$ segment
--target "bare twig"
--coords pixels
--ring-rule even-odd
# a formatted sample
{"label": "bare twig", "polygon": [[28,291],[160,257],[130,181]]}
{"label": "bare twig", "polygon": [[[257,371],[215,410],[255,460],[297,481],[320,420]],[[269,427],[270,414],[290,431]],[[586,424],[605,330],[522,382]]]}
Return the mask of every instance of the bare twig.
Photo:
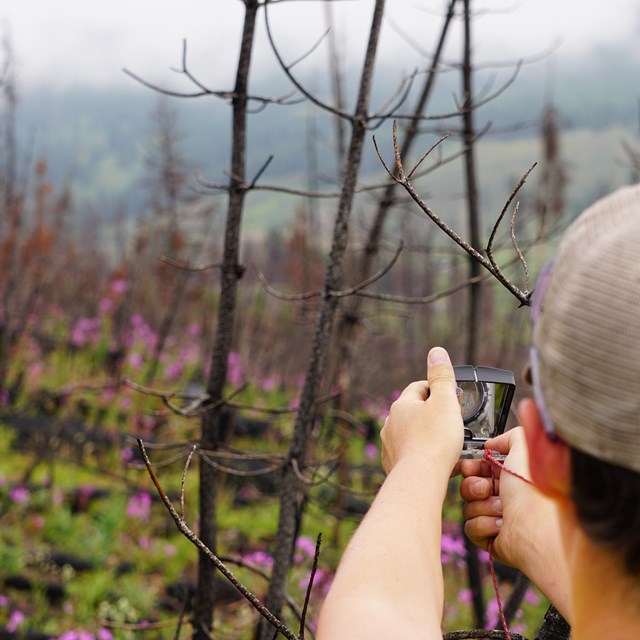
{"label": "bare twig", "polygon": [[222,263],[216,263],[197,265],[191,265],[186,262],[180,261],[163,255],[159,259],[163,262],[170,265],[183,270],[191,272],[199,272],[209,270],[222,268]]}
{"label": "bare twig", "polygon": [[[387,111],[387,106],[392,104],[395,99],[395,105],[388,109],[388,113],[392,114],[404,104],[410,93],[415,79],[418,74],[418,70],[414,70],[409,76],[402,79],[400,85],[396,91],[379,110],[379,112],[383,112]],[[369,116],[370,120],[378,119],[378,124],[369,124],[369,129],[376,129],[389,118],[387,115],[379,115],[377,112]]]}
{"label": "bare twig", "polygon": [[494,100],[502,94],[510,85],[514,83],[522,65],[522,59],[517,64],[511,77],[498,89],[493,93],[482,99],[475,102],[466,101],[464,105],[459,106],[455,111],[442,114],[430,115],[400,114],[389,113],[380,115],[380,117],[393,118],[397,120],[419,120],[423,121],[442,120],[458,117],[469,111],[473,111]]}
{"label": "bare twig", "polygon": [[403,248],[403,243],[401,242],[390,262],[378,272],[358,284],[346,289],[342,289],[335,291],[330,290],[325,292],[317,290],[296,294],[288,294],[278,291],[269,285],[261,271],[255,266],[256,276],[263,287],[268,293],[279,299],[287,301],[303,301],[324,296],[342,298],[358,294],[364,289],[379,280],[390,271],[402,252]]}
{"label": "bare twig", "polygon": [[389,302],[412,305],[423,304],[429,304],[453,294],[468,287],[477,282],[481,282],[493,276],[490,274],[484,274],[474,278],[469,278],[462,282],[447,289],[426,296],[412,297],[408,297],[390,294],[378,293],[363,291],[357,293],[356,295],[372,299]]}
{"label": "bare twig", "polygon": [[[225,556],[220,556],[221,561],[227,564],[233,564],[239,567],[247,569],[267,581],[269,580],[269,575],[259,567],[252,563],[237,557]],[[302,614],[297,605],[291,596],[287,594],[285,597],[286,602],[290,610],[291,610],[298,620],[302,620]],[[306,623],[307,629],[311,631],[308,623]]]}
{"label": "bare twig", "polygon": [[[207,87],[194,76],[189,70],[187,64],[187,42],[183,39],[182,48],[182,65],[180,69],[172,68],[174,72],[184,75],[197,87],[198,91],[188,92],[182,92],[170,90],[150,82],[126,68],[123,68],[123,72],[130,77],[144,86],[157,92],[168,96],[186,98],[196,98],[206,96],[211,96],[227,100],[232,100],[239,96],[236,91],[213,90]],[[254,95],[247,95],[245,100],[261,103],[263,108],[270,104],[289,105],[299,104],[302,99],[290,100],[297,92],[291,91],[279,97],[274,97]]]}
{"label": "bare twig", "polygon": [[189,596],[186,592],[183,600],[182,605],[175,632],[174,636],[174,640],[179,640],[181,633],[182,627],[187,610],[189,602]]}
{"label": "bare twig", "polygon": [[432,152],[436,148],[450,136],[452,132],[448,132],[432,145],[429,149],[421,158],[415,165],[407,177],[407,179],[411,179],[419,167],[422,163]]}
{"label": "bare twig", "polygon": [[[520,608],[530,584],[529,580],[523,573],[519,572],[507,601],[504,606],[504,617],[507,624],[510,624]],[[502,626],[501,621],[496,624],[496,629]]]}
{"label": "bare twig", "polygon": [[302,54],[296,59],[288,65],[288,68],[291,69],[307,58],[316,50],[329,34],[331,30],[329,27],[325,31],[318,39],[309,49],[308,51]]}
{"label": "bare twig", "polygon": [[254,267],[257,278],[267,293],[268,293],[279,299],[287,301],[302,301],[320,297],[323,295],[323,291],[318,290],[297,294],[288,294],[280,292],[273,288],[266,280],[266,279],[260,270],[256,267]]}
{"label": "bare twig", "polygon": [[354,116],[344,112],[330,105],[325,103],[308,91],[297,79],[291,72],[292,65],[298,62],[288,65],[285,63],[275,43],[271,29],[268,13],[268,5],[273,2],[264,2],[264,17],[267,37],[272,50],[279,64],[286,75],[298,91],[314,104],[324,110],[346,120],[353,122]]}
{"label": "bare twig", "polygon": [[191,449],[186,461],[183,472],[181,481],[180,502],[180,515],[183,520],[184,518],[184,497],[186,477],[190,463],[192,459],[193,455],[198,445],[194,444]]}
{"label": "bare twig", "polygon": [[[507,200],[493,227],[486,249],[487,256],[494,268],[498,269],[498,266],[495,261],[493,256],[492,247],[497,231],[505,215],[505,214],[511,203],[529,175],[537,165],[535,162],[525,173],[520,179],[516,186]],[[518,207],[516,204],[516,211]],[[512,230],[513,228],[513,222],[512,224]]]}
{"label": "bare twig", "polygon": [[[317,191],[291,188],[282,185],[270,184],[242,184],[237,187],[242,190],[265,191],[308,198],[327,199],[340,198],[340,191]],[[433,172],[444,165],[452,162],[464,154],[466,148],[464,145],[460,150],[440,159],[427,169],[415,174],[415,167],[412,173],[412,178],[423,177]],[[228,192],[230,186],[226,183],[218,183],[210,181],[204,178],[201,173],[197,173],[195,177],[197,182],[206,189],[219,192],[220,194]],[[365,193],[389,188],[389,182],[384,181],[379,183],[369,184],[364,184],[354,187],[354,193]],[[492,128],[492,123],[488,122],[476,135],[473,142],[479,139]],[[196,269],[201,271],[205,268],[215,268],[221,266],[217,264]],[[450,135],[455,132],[451,131],[445,135]]]}
{"label": "bare twig", "polygon": [[529,270],[525,258],[517,240],[515,229],[515,223],[517,215],[519,211],[519,203],[516,203],[512,216],[510,228],[511,237],[512,243],[520,261],[525,275],[525,289],[530,290],[531,286]]}
{"label": "bare twig", "polygon": [[258,171],[247,189],[253,189],[259,179],[266,170],[269,165],[275,156],[272,153],[267,159],[262,166]]}
{"label": "bare twig", "polygon": [[[187,40],[183,38],[182,45],[182,69],[172,69],[172,70],[183,74],[196,86],[201,89],[204,93],[211,94],[211,90],[205,86],[198,80],[194,77],[188,69],[187,62]],[[230,96],[224,96],[227,97],[232,97]]]}
{"label": "bare twig", "polygon": [[[176,462],[185,458],[185,451],[181,451],[180,453],[174,455],[169,458],[164,459],[155,463],[155,467],[159,468],[173,465]],[[131,462],[130,466],[139,466],[139,464],[135,462]],[[137,438],[132,438],[132,440],[137,440]]]}
{"label": "bare twig", "polygon": [[309,487],[318,486],[325,483],[331,475],[333,475],[334,471],[335,470],[331,469],[323,476],[318,479],[313,480],[306,478],[300,469],[297,459],[293,458],[291,461],[292,468],[296,476],[301,483]]}
{"label": "bare twig", "polygon": [[[374,144],[379,158],[388,174],[399,184],[404,187],[407,192],[420,208],[434,223],[490,273],[525,306],[529,304],[531,292],[521,290],[507,278],[498,266],[483,256],[478,250],[473,247],[443,221],[427,204],[417,192],[405,174],[397,140],[397,126],[394,121],[393,134],[394,151],[396,158],[396,165],[397,175],[393,174],[384,162],[374,137]],[[523,184],[531,169],[521,179],[518,188]]]}
{"label": "bare twig", "polygon": [[[255,184],[251,186],[252,190],[271,191],[291,195],[318,198],[339,198],[340,192],[331,192],[313,191],[291,188],[279,185],[259,185]],[[217,183],[206,180],[201,173],[197,173],[195,177],[199,184],[207,189],[223,192],[227,192],[230,186],[225,183]],[[246,184],[241,184],[235,188],[244,189],[245,191],[249,189],[250,185]]]}
{"label": "bare twig", "polygon": [[252,477],[264,475],[274,472],[282,467],[282,462],[256,470],[247,471],[226,466],[221,465],[212,459],[202,450],[201,450],[199,455],[201,460],[216,470],[226,474],[241,477]]}
{"label": "bare twig", "polygon": [[224,451],[219,449],[211,450],[205,450],[201,448],[201,451],[208,456],[225,460],[250,460],[269,461],[274,462],[282,460],[282,455],[270,454],[262,452],[251,452],[236,450],[228,450]]}
{"label": "bare twig", "polygon": [[367,278],[360,283],[350,288],[330,292],[330,295],[340,298],[353,295],[358,293],[370,285],[381,279],[385,274],[389,272],[398,259],[403,250],[403,242],[401,242],[390,262],[378,272]]}
{"label": "bare twig", "polygon": [[318,533],[310,576],[302,611],[302,617],[300,625],[299,634],[300,639],[304,640],[305,624],[308,606],[315,577],[317,569],[322,539],[322,533]]}
{"label": "bare twig", "polygon": [[98,623],[102,626],[111,629],[120,629],[137,631],[154,630],[162,629],[175,626],[180,626],[181,622],[180,618],[173,620],[169,620],[152,622],[146,621],[143,623],[122,622],[111,620],[107,618],[98,617]]}
{"label": "bare twig", "polygon": [[[243,392],[247,388],[248,383],[243,384],[219,401],[214,403],[208,403],[210,396],[206,394],[195,396],[188,394],[184,394],[177,392],[169,392],[159,391],[136,383],[130,379],[124,378],[123,384],[146,395],[157,397],[161,399],[164,403],[173,413],[186,417],[193,417],[200,416],[220,406],[225,405],[227,401]],[[179,407],[171,401],[176,398],[189,398],[193,400],[185,407]]]}
{"label": "bare twig", "polygon": [[[275,415],[280,415],[292,413],[296,413],[298,409],[294,407],[280,408],[272,408],[238,403],[230,402],[225,402],[226,406],[238,409],[243,409]],[[317,398],[315,402],[316,407],[332,400],[339,396],[339,392],[332,392]]]}
{"label": "bare twig", "polygon": [[199,538],[188,526],[175,509],[159,482],[147,453],[142,439],[138,439],[138,445],[150,477],[160,497],[175,523],[179,531],[210,560],[213,565],[222,573],[251,604],[260,614],[267,621],[284,636],[290,640],[300,640],[297,636],[263,604],[246,586],[241,583],[229,569]]}

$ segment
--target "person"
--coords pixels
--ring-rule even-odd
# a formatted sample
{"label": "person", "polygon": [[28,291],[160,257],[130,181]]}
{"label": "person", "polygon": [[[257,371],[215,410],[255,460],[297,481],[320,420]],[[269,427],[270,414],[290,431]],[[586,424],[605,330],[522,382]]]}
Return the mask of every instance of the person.
{"label": "person", "polygon": [[388,475],[370,509],[346,549],[320,614],[317,640],[349,638],[442,638],[443,580],[440,560],[441,512],[450,475],[461,472],[466,534],[486,550],[491,539],[494,556],[526,573],[572,625],[572,640],[636,638],[640,629],[640,287],[640,185],[620,189],[588,208],[567,228],[552,266],[542,271],[531,302],[532,334],[529,369],[534,397],[517,405],[521,424],[485,445],[506,456],[503,468],[492,477],[489,460],[458,460],[464,436],[452,365],[446,351],[437,346],[428,353],[427,380],[411,383],[392,406],[381,433],[383,467]]}

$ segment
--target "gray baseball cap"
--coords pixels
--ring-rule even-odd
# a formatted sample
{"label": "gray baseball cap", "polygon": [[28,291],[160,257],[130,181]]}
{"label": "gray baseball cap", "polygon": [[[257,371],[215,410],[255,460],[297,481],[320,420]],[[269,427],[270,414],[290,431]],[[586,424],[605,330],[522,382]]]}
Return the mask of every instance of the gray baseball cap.
{"label": "gray baseball cap", "polygon": [[537,381],[553,429],[566,443],[597,458],[640,473],[640,185],[620,189],[589,207],[568,228],[561,242],[542,301],[539,319],[534,323],[532,339],[537,361]]}

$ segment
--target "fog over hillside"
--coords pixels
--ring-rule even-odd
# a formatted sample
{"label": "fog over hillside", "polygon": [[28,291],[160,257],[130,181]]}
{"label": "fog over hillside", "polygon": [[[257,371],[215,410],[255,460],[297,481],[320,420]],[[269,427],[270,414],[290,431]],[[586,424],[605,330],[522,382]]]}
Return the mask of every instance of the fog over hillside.
{"label": "fog over hillside", "polygon": [[[590,58],[573,67],[556,68],[553,57],[523,66],[514,81],[499,95],[476,111],[476,125],[479,130],[492,123],[478,147],[483,207],[493,215],[510,191],[509,185],[539,157],[538,122],[544,105],[551,100],[556,106],[563,135],[561,143],[569,174],[568,203],[577,208],[603,191],[630,180],[630,174],[621,145],[623,138],[633,146],[638,138],[638,106],[637,67],[620,50],[595,50]],[[72,183],[78,214],[91,210],[107,220],[119,212],[133,218],[145,210],[150,197],[144,159],[155,135],[154,112],[158,96],[132,79],[128,90],[83,87],[56,89],[55,84],[19,89],[18,119],[22,154],[47,158],[53,181]],[[265,182],[304,186],[308,184],[306,148],[309,126],[315,127],[319,173],[327,179],[317,187],[331,189],[331,177],[338,173],[333,150],[333,122],[307,104],[271,106],[252,116],[249,132],[249,173],[257,171],[270,154],[275,156],[261,180]],[[169,104],[177,110],[181,150],[191,171],[215,182],[224,181],[230,141],[230,109],[223,101],[208,97],[196,99],[171,98]],[[252,230],[269,229],[291,219],[295,206],[293,199],[261,193],[250,198],[247,223]],[[428,111],[430,115],[454,111],[460,83],[457,72],[442,72]],[[425,190],[439,203],[455,202],[461,195],[457,168],[447,168],[425,182]],[[513,78],[514,65],[480,70],[474,82],[479,101],[496,92]],[[392,93],[408,68],[378,68],[375,91],[379,105]],[[276,96],[290,89],[283,76],[253,77],[252,92]],[[370,183],[385,177],[370,141],[365,152],[363,179]],[[425,122],[424,150],[443,132],[459,126],[454,119]],[[382,149],[391,150],[390,126],[385,125],[374,133]],[[327,94],[327,80],[315,76],[306,80],[317,94]],[[345,82],[349,100],[356,91],[355,82]],[[415,89],[400,112],[409,113]],[[444,146],[453,149],[457,144],[453,136]]]}

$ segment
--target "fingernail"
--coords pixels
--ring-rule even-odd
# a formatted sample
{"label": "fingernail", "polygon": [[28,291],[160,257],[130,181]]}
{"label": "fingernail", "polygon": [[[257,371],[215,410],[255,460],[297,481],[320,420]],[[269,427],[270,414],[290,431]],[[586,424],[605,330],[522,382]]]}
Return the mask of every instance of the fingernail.
{"label": "fingernail", "polygon": [[498,497],[494,499],[494,507],[496,510],[497,511],[501,513],[502,511],[502,506],[501,499]]}
{"label": "fingernail", "polygon": [[501,518],[497,518],[495,522],[495,526],[498,528],[501,528],[503,523],[503,519]]}
{"label": "fingernail", "polygon": [[428,357],[428,364],[433,365],[437,365],[449,363],[449,357],[445,349],[441,347],[435,347],[430,350]]}
{"label": "fingernail", "polygon": [[471,484],[470,491],[473,496],[478,498],[482,498],[484,494],[484,484],[480,479]]}

